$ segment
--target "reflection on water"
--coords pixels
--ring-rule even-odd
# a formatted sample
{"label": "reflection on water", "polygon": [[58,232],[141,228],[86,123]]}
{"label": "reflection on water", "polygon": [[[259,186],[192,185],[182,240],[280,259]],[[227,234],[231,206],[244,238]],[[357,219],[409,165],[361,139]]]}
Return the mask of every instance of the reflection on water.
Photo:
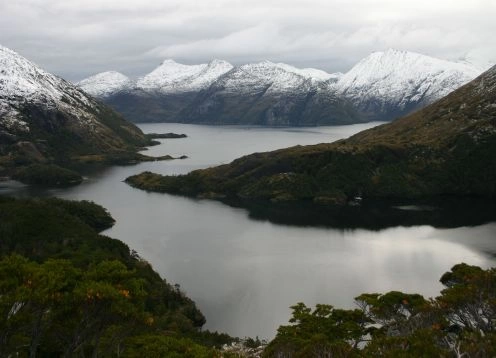
{"label": "reflection on water", "polygon": [[[177,282],[198,304],[207,317],[207,328],[241,336],[272,337],[278,325],[286,323],[290,313],[289,306],[299,301],[309,304],[330,303],[338,307],[353,307],[353,297],[363,292],[397,290],[423,293],[428,296],[436,295],[440,288],[439,277],[453,265],[461,261],[485,267],[494,265],[496,223],[445,229],[459,225],[426,225],[421,220],[405,224],[394,222],[392,227],[378,216],[368,216],[369,226],[320,224],[315,228],[312,218],[330,213],[317,214],[304,208],[294,215],[292,210],[280,210],[278,215],[269,215],[259,208],[249,211],[209,200],[200,201],[186,198],[136,190],[121,182],[128,176],[147,170],[165,174],[184,173],[191,170],[230,161],[241,155],[299,144],[326,142],[350,135],[366,125],[301,129],[275,129],[244,127],[212,127],[172,124],[141,125],[146,132],[166,132],[185,133],[190,136],[184,139],[162,140],[162,145],[149,149],[148,154],[189,155],[189,160],[143,163],[133,166],[107,168],[87,174],[88,179],[78,187],[45,191],[23,186],[15,187],[1,182],[0,192],[19,196],[54,195],[65,198],[92,200],[108,208],[117,221],[116,226],[104,233],[122,240],[148,260],[169,282]],[[354,222],[354,214],[348,213],[334,222]],[[303,216],[307,220],[304,226],[286,225]],[[466,209],[467,216],[479,217],[471,210]],[[486,221],[472,221],[462,225],[481,224]],[[408,218],[410,211],[395,210]],[[377,214],[383,210],[379,204],[376,208]]]}
{"label": "reflection on water", "polygon": [[429,225],[439,228],[454,228],[464,226],[474,226],[496,221],[496,203],[495,199],[471,198],[437,197],[439,198],[423,199],[417,205],[407,204],[409,201],[366,199],[359,205],[328,206],[315,204],[308,202],[267,203],[266,201],[248,201],[234,200],[226,201],[230,206],[247,208],[252,219],[265,220],[280,224],[302,226],[320,226],[345,229],[363,228],[373,230],[377,230],[397,226],[408,226]]}

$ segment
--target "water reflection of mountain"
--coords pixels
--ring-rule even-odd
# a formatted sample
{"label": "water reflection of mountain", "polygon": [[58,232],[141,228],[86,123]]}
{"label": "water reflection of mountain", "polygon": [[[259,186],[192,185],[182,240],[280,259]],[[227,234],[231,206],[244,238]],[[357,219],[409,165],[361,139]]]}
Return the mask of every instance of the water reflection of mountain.
{"label": "water reflection of mountain", "polygon": [[462,198],[441,197],[432,199],[424,199],[415,201],[381,200],[365,200],[361,205],[333,206],[317,205],[310,202],[284,203],[271,203],[267,201],[231,201],[225,203],[234,207],[243,207],[248,210],[250,218],[257,220],[267,220],[273,223],[296,226],[315,226],[348,229],[360,228],[372,230],[379,230],[390,227],[428,225],[438,228],[455,228],[465,226],[475,226],[496,221],[496,200],[492,200],[476,198]]}

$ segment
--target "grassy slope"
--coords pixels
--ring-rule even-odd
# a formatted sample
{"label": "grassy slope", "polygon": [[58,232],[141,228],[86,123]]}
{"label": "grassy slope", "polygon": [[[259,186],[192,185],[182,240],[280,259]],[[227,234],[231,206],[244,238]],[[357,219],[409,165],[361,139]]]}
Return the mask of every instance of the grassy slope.
{"label": "grassy slope", "polygon": [[368,130],[346,139],[334,143],[309,146],[299,146],[267,153],[258,153],[240,158],[227,165],[196,171],[183,176],[165,177],[150,173],[144,173],[127,179],[128,183],[138,188],[193,196],[222,197],[237,197],[253,199],[269,199],[275,201],[300,200],[313,200],[317,202],[342,203],[356,195],[368,197],[398,197],[411,198],[446,194],[494,196],[496,192],[496,163],[493,159],[496,148],[496,67],[441,100],[419,111],[392,123]]}

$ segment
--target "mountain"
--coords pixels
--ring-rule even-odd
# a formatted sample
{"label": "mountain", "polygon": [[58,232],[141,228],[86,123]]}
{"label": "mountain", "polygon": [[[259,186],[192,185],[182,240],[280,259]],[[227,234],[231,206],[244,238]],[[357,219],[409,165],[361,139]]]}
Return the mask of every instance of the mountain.
{"label": "mountain", "polygon": [[[129,82],[122,80],[118,82],[104,74],[98,74],[92,77],[104,79],[109,78],[106,87],[103,82],[101,86],[87,85],[95,82],[86,79],[76,84],[90,95],[97,97],[134,122],[177,122],[181,121],[178,116],[181,110],[190,105],[199,92],[207,88],[216,80],[234,67],[226,61],[218,60],[213,60],[206,64],[194,65],[184,65],[169,59],[162,62],[154,71],[135,81]],[[99,93],[104,91],[105,95]]]}
{"label": "mountain", "polygon": [[100,103],[72,84],[47,72],[10,49],[0,46],[0,171],[3,172],[16,167],[34,163],[60,163],[83,157],[87,159],[94,157],[102,158],[127,153],[135,153],[138,148],[149,142],[140,130],[111,109]]}
{"label": "mountain", "polygon": [[389,120],[409,113],[441,98],[478,76],[482,71],[468,64],[446,61],[415,53],[390,49],[384,52],[376,52],[363,59],[349,71],[340,78],[336,85],[338,93],[349,99],[361,113],[365,117],[371,120]]}
{"label": "mountain", "polygon": [[360,119],[347,100],[340,97],[332,86],[342,74],[330,74],[320,70],[308,68],[301,69],[282,63],[274,63],[267,61],[235,67],[223,60],[214,60],[207,64],[193,65],[184,65],[169,59],[165,61],[152,72],[139,79],[130,87],[127,81],[122,81],[122,86],[116,86],[117,81],[111,77],[103,74],[92,76],[103,79],[109,77],[108,88],[104,90],[105,85],[93,85],[94,80],[86,79],[77,84],[84,90],[107,103],[126,117],[136,122],[179,122],[217,124],[305,125],[357,123]]}
{"label": "mountain", "polygon": [[192,103],[180,112],[180,118],[187,122],[211,124],[247,124],[270,125],[295,125],[338,124],[355,122],[360,121],[352,107],[344,100],[335,95],[334,91],[324,83],[333,76],[314,70],[299,70],[291,66],[278,64],[267,61],[240,66],[233,69],[217,80],[207,89],[199,93]]}
{"label": "mountain", "polygon": [[226,61],[218,60],[213,60],[207,64],[193,65],[188,65],[180,64],[170,59],[168,59],[153,71],[137,81],[136,86],[138,89],[161,92],[162,93],[175,93],[196,92],[205,89],[221,76],[231,70],[234,67]]}
{"label": "mountain", "polygon": [[300,69],[283,63],[262,62],[234,67],[225,61],[215,60],[207,64],[195,65],[183,65],[168,59],[149,74],[137,80],[131,89],[126,81],[116,88],[116,79],[109,78],[107,92],[85,84],[87,79],[78,84],[90,94],[98,97],[133,121],[138,122],[180,122],[214,124],[304,125],[346,124],[377,120],[390,120],[409,113],[435,101],[478,76],[483,69],[467,62],[451,62],[405,51],[389,50],[384,52],[375,52],[361,61],[346,73],[331,73],[311,68]]}
{"label": "mountain", "polygon": [[82,90],[91,95],[95,97],[103,98],[108,97],[117,93],[124,90],[128,90],[134,88],[134,83],[131,79],[124,75],[118,72],[113,71],[109,71],[94,75],[82,81],[77,84]]}
{"label": "mountain", "polygon": [[496,162],[493,157],[496,152],[496,65],[474,80],[440,100],[419,111],[390,123],[364,131],[347,139],[328,144],[301,146],[265,153],[257,153],[240,158],[229,164],[192,172],[186,175],[172,177],[159,175],[147,172],[127,179],[128,183],[139,188],[200,197],[272,200],[276,202],[301,200],[319,203],[346,203],[358,196],[368,199],[375,198],[416,198],[441,196],[471,196],[494,197],[496,193]]}

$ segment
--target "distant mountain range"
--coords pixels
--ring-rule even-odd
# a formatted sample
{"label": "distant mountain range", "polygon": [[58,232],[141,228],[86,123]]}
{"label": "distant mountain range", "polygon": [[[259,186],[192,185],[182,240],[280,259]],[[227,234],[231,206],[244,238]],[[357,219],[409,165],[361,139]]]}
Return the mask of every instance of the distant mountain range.
{"label": "distant mountain range", "polygon": [[412,199],[453,196],[458,197],[476,196],[494,198],[496,194],[496,162],[493,157],[496,152],[496,65],[472,81],[432,104],[414,113],[394,121],[359,133],[349,138],[332,143],[309,146],[299,146],[266,153],[257,153],[240,158],[229,164],[196,171],[181,176],[163,176],[147,172],[128,178],[127,182],[138,188],[192,196],[241,201],[264,200],[275,202],[302,201],[324,204],[345,204],[359,197],[365,200],[376,198],[393,198]]}
{"label": "distant mountain range", "polygon": [[331,73],[311,68],[301,69],[285,64],[266,61],[234,67],[226,61],[214,60],[207,64],[195,65],[183,65],[167,59],[152,72],[137,80],[133,80],[118,72],[104,72],[81,81],[77,85],[89,94],[99,98],[134,122],[176,122],[216,124],[301,125],[318,125],[355,123],[376,120],[390,120],[409,113],[435,101],[478,76],[483,70],[466,62],[452,62],[405,51],[389,50],[372,53],[346,73]]}
{"label": "distant mountain range", "polygon": [[150,142],[135,125],[126,121],[122,116],[69,82],[49,73],[10,49],[0,46],[0,175],[4,175],[14,168],[35,163],[68,163],[82,158],[103,160],[108,156],[120,156],[134,153],[139,148]]}

